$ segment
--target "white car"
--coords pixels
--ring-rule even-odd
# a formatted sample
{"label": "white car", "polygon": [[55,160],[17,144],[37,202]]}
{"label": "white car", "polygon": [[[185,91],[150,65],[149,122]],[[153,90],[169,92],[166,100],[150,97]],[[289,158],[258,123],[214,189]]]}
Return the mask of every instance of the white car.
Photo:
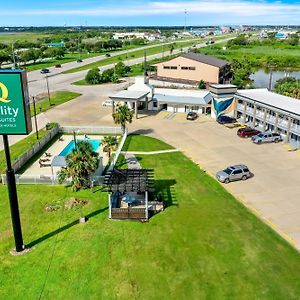
{"label": "white car", "polygon": [[102,106],[112,106],[112,100],[104,100],[106,101],[102,102]]}

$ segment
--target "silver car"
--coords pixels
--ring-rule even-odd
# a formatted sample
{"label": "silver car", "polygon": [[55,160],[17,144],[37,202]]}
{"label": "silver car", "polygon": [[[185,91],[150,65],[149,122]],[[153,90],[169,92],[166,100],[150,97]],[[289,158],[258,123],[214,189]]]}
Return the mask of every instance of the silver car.
{"label": "silver car", "polygon": [[281,135],[277,133],[267,132],[263,132],[256,135],[251,138],[253,142],[257,144],[266,143],[274,142],[277,143],[281,141],[282,141],[282,139]]}
{"label": "silver car", "polygon": [[245,180],[251,177],[251,174],[247,166],[245,165],[240,164],[238,165],[231,166],[221,171],[217,172],[216,176],[217,180],[223,183],[228,183],[231,181],[241,180]]}

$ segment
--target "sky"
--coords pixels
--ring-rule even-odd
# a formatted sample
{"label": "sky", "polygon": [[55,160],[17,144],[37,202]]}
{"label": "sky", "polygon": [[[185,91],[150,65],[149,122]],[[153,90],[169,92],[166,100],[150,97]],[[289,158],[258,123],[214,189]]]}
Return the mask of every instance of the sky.
{"label": "sky", "polygon": [[284,0],[280,1],[264,0],[192,0],[185,1],[175,0],[159,0],[155,1],[145,0],[53,0],[46,1],[26,0],[2,1],[0,16],[0,26],[96,26],[172,26],[176,25],[180,26],[184,26],[185,22],[185,9],[186,11],[186,21],[187,27],[191,27],[199,25],[236,25],[240,24],[263,25],[281,25],[300,25],[300,0]]}

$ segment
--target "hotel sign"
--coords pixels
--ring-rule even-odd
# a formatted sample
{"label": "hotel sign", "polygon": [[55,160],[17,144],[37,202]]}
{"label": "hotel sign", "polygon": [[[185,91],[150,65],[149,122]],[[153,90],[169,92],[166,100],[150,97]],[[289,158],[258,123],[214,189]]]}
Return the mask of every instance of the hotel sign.
{"label": "hotel sign", "polygon": [[26,72],[21,70],[14,70],[10,71],[4,70],[6,71],[0,71],[0,135],[26,135],[30,133],[32,129],[29,98],[27,80]]}

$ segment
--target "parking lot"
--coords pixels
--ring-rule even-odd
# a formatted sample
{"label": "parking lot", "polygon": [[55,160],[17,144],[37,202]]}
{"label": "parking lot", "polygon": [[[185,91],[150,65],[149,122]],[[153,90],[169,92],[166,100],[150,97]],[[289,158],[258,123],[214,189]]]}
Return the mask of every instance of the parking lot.
{"label": "parking lot", "polygon": [[272,143],[259,145],[253,144],[250,139],[239,138],[236,134],[237,128],[231,129],[217,123],[209,117],[202,116],[195,121],[186,121],[183,114],[178,114],[169,120],[164,112],[157,115],[140,119],[130,126],[131,130],[142,129],[157,137],[162,139],[181,150],[204,169],[213,176],[219,170],[233,164],[244,163],[254,173],[254,177],[245,181],[237,181],[223,186],[227,189],[250,209],[296,247],[300,250],[300,187],[299,183],[300,167],[300,152],[289,152],[282,143],[276,144]]}

